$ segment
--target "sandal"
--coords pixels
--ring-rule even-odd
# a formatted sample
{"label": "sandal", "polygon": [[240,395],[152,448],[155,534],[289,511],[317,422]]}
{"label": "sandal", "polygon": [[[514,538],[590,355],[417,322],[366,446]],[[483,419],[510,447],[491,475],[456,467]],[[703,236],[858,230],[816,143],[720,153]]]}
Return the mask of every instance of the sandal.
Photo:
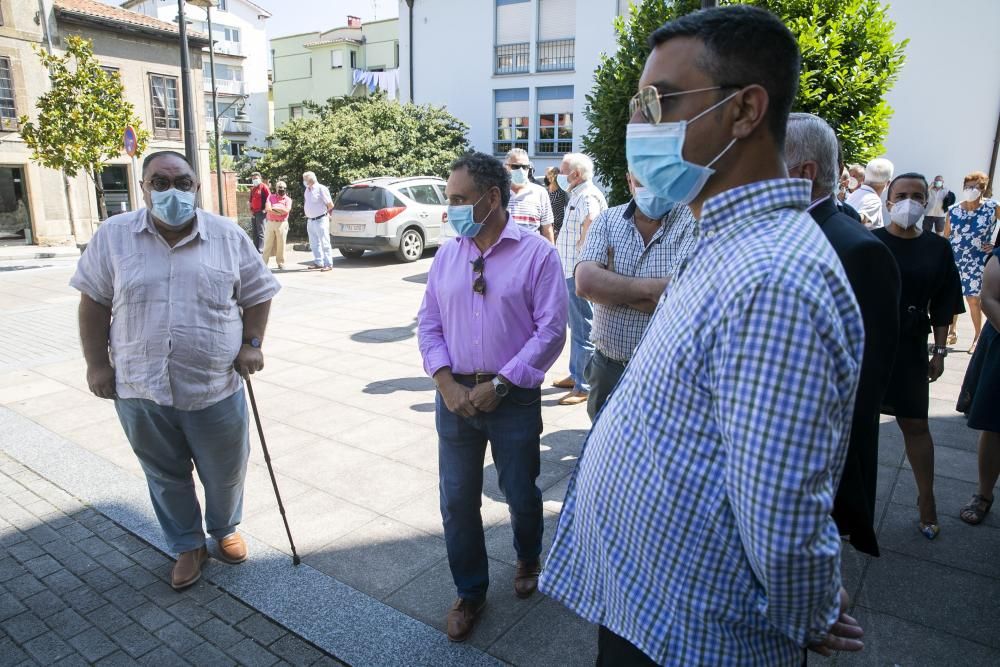
{"label": "sandal", "polygon": [[957,333],[953,331],[949,333],[947,339],[946,344],[950,346],[956,345],[958,340]]}
{"label": "sandal", "polygon": [[980,494],[974,494],[971,500],[966,505],[961,508],[960,517],[963,521],[971,525],[979,525],[985,518],[993,504],[993,499],[988,500]]}
{"label": "sandal", "polygon": [[[938,535],[940,531],[940,528],[936,520],[933,522],[926,522],[920,521],[918,527],[920,533],[929,540],[934,540]],[[920,504],[920,499],[918,495],[917,502],[918,508]],[[936,517],[936,510],[935,515]]]}

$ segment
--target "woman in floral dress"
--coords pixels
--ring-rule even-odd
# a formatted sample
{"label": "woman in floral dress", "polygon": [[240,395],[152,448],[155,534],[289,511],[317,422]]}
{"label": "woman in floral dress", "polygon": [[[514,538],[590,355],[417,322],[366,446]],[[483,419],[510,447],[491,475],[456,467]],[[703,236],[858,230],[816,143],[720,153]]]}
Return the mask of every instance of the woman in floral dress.
{"label": "woman in floral dress", "polygon": [[[983,270],[987,256],[993,249],[993,234],[998,214],[997,202],[984,196],[987,186],[987,175],[982,172],[972,172],[964,178],[962,201],[949,210],[945,227],[945,236],[950,240],[961,279],[963,291],[974,326],[975,336],[968,350],[972,354],[978,341],[982,326],[982,313],[980,299]],[[957,342],[956,317],[949,334],[948,343],[952,345]]]}

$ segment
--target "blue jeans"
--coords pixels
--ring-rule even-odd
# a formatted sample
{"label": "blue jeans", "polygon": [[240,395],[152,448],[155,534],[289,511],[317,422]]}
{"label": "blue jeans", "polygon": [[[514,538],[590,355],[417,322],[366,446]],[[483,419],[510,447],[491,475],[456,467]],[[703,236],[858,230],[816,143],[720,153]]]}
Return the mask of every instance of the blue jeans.
{"label": "blue jeans", "polygon": [[590,386],[586,379],[586,369],[594,350],[594,346],[590,340],[593,315],[592,306],[590,302],[576,294],[574,278],[566,278],[568,294],[568,322],[570,330],[570,357],[569,368],[570,374],[575,384],[574,391],[589,392]]}
{"label": "blue jeans", "polygon": [[322,218],[307,220],[307,231],[311,250],[313,254],[315,264],[321,267],[332,266],[332,250],[330,240],[330,223],[329,216],[323,216]]}
{"label": "blue jeans", "polygon": [[488,562],[481,513],[484,455],[489,440],[500,486],[509,508],[514,536],[514,546],[518,559],[532,562],[540,557],[543,531],[542,493],[535,483],[540,471],[541,390],[513,387],[493,413],[481,413],[473,418],[464,418],[449,411],[439,393],[436,398],[436,421],[439,438],[439,477],[440,505],[450,568],[459,597],[475,601],[485,598],[489,583]]}
{"label": "blue jeans", "polygon": [[201,509],[196,495],[192,472],[195,465],[205,491],[205,524],[209,533],[218,540],[234,533],[242,518],[244,488],[249,450],[248,417],[246,401],[242,390],[203,410],[184,411],[162,406],[146,399],[116,399],[115,404],[122,426],[144,471],[155,513],[171,550],[177,553],[199,548],[205,543]]}

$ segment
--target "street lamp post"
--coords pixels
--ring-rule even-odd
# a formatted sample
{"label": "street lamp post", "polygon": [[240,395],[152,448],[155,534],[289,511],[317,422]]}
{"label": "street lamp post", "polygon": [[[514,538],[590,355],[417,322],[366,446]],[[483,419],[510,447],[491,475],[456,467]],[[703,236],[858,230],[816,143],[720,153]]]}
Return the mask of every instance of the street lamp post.
{"label": "street lamp post", "polygon": [[185,0],[178,0],[178,23],[181,51],[180,55],[182,75],[181,82],[183,104],[182,108],[184,129],[185,154],[197,174],[197,143],[196,132],[191,105],[191,85],[190,58],[186,28],[185,9]]}
{"label": "street lamp post", "polygon": [[218,203],[218,215],[224,215],[224,200],[219,129],[219,116],[217,106],[218,93],[217,89],[214,56],[214,37],[212,27],[211,8],[217,4],[217,0],[188,0],[194,5],[205,9],[210,44],[209,51],[211,74],[212,110],[214,134],[214,150],[216,161],[216,183]]}

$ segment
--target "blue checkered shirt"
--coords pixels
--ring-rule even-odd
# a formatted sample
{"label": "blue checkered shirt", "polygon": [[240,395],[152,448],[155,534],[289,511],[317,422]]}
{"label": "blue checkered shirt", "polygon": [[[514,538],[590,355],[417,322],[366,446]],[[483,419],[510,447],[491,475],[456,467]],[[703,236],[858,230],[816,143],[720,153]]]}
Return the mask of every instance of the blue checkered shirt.
{"label": "blue checkered shirt", "polygon": [[864,338],[860,312],[837,257],[813,220],[803,212],[811,197],[807,181],[782,179],[755,183],[727,191],[705,202],[699,226],[699,243],[668,290],[626,372],[593,427],[568,490],[558,530],[541,581],[541,589],[583,617],[629,640],[657,663],[668,665],[800,665],[804,645],[821,638],[839,616],[840,540],[830,513],[845,457]]}
{"label": "blue checkered shirt", "polygon": [[[647,245],[634,223],[635,202],[605,210],[590,226],[578,263],[589,261],[596,262],[622,276],[645,278],[661,278],[674,275],[697,243],[696,227],[697,223],[687,205],[676,205],[663,219]],[[628,363],[639,344],[652,316],[627,305],[606,305],[594,303],[591,339],[597,349],[609,359]],[[609,248],[613,248],[613,260],[609,266]]]}

